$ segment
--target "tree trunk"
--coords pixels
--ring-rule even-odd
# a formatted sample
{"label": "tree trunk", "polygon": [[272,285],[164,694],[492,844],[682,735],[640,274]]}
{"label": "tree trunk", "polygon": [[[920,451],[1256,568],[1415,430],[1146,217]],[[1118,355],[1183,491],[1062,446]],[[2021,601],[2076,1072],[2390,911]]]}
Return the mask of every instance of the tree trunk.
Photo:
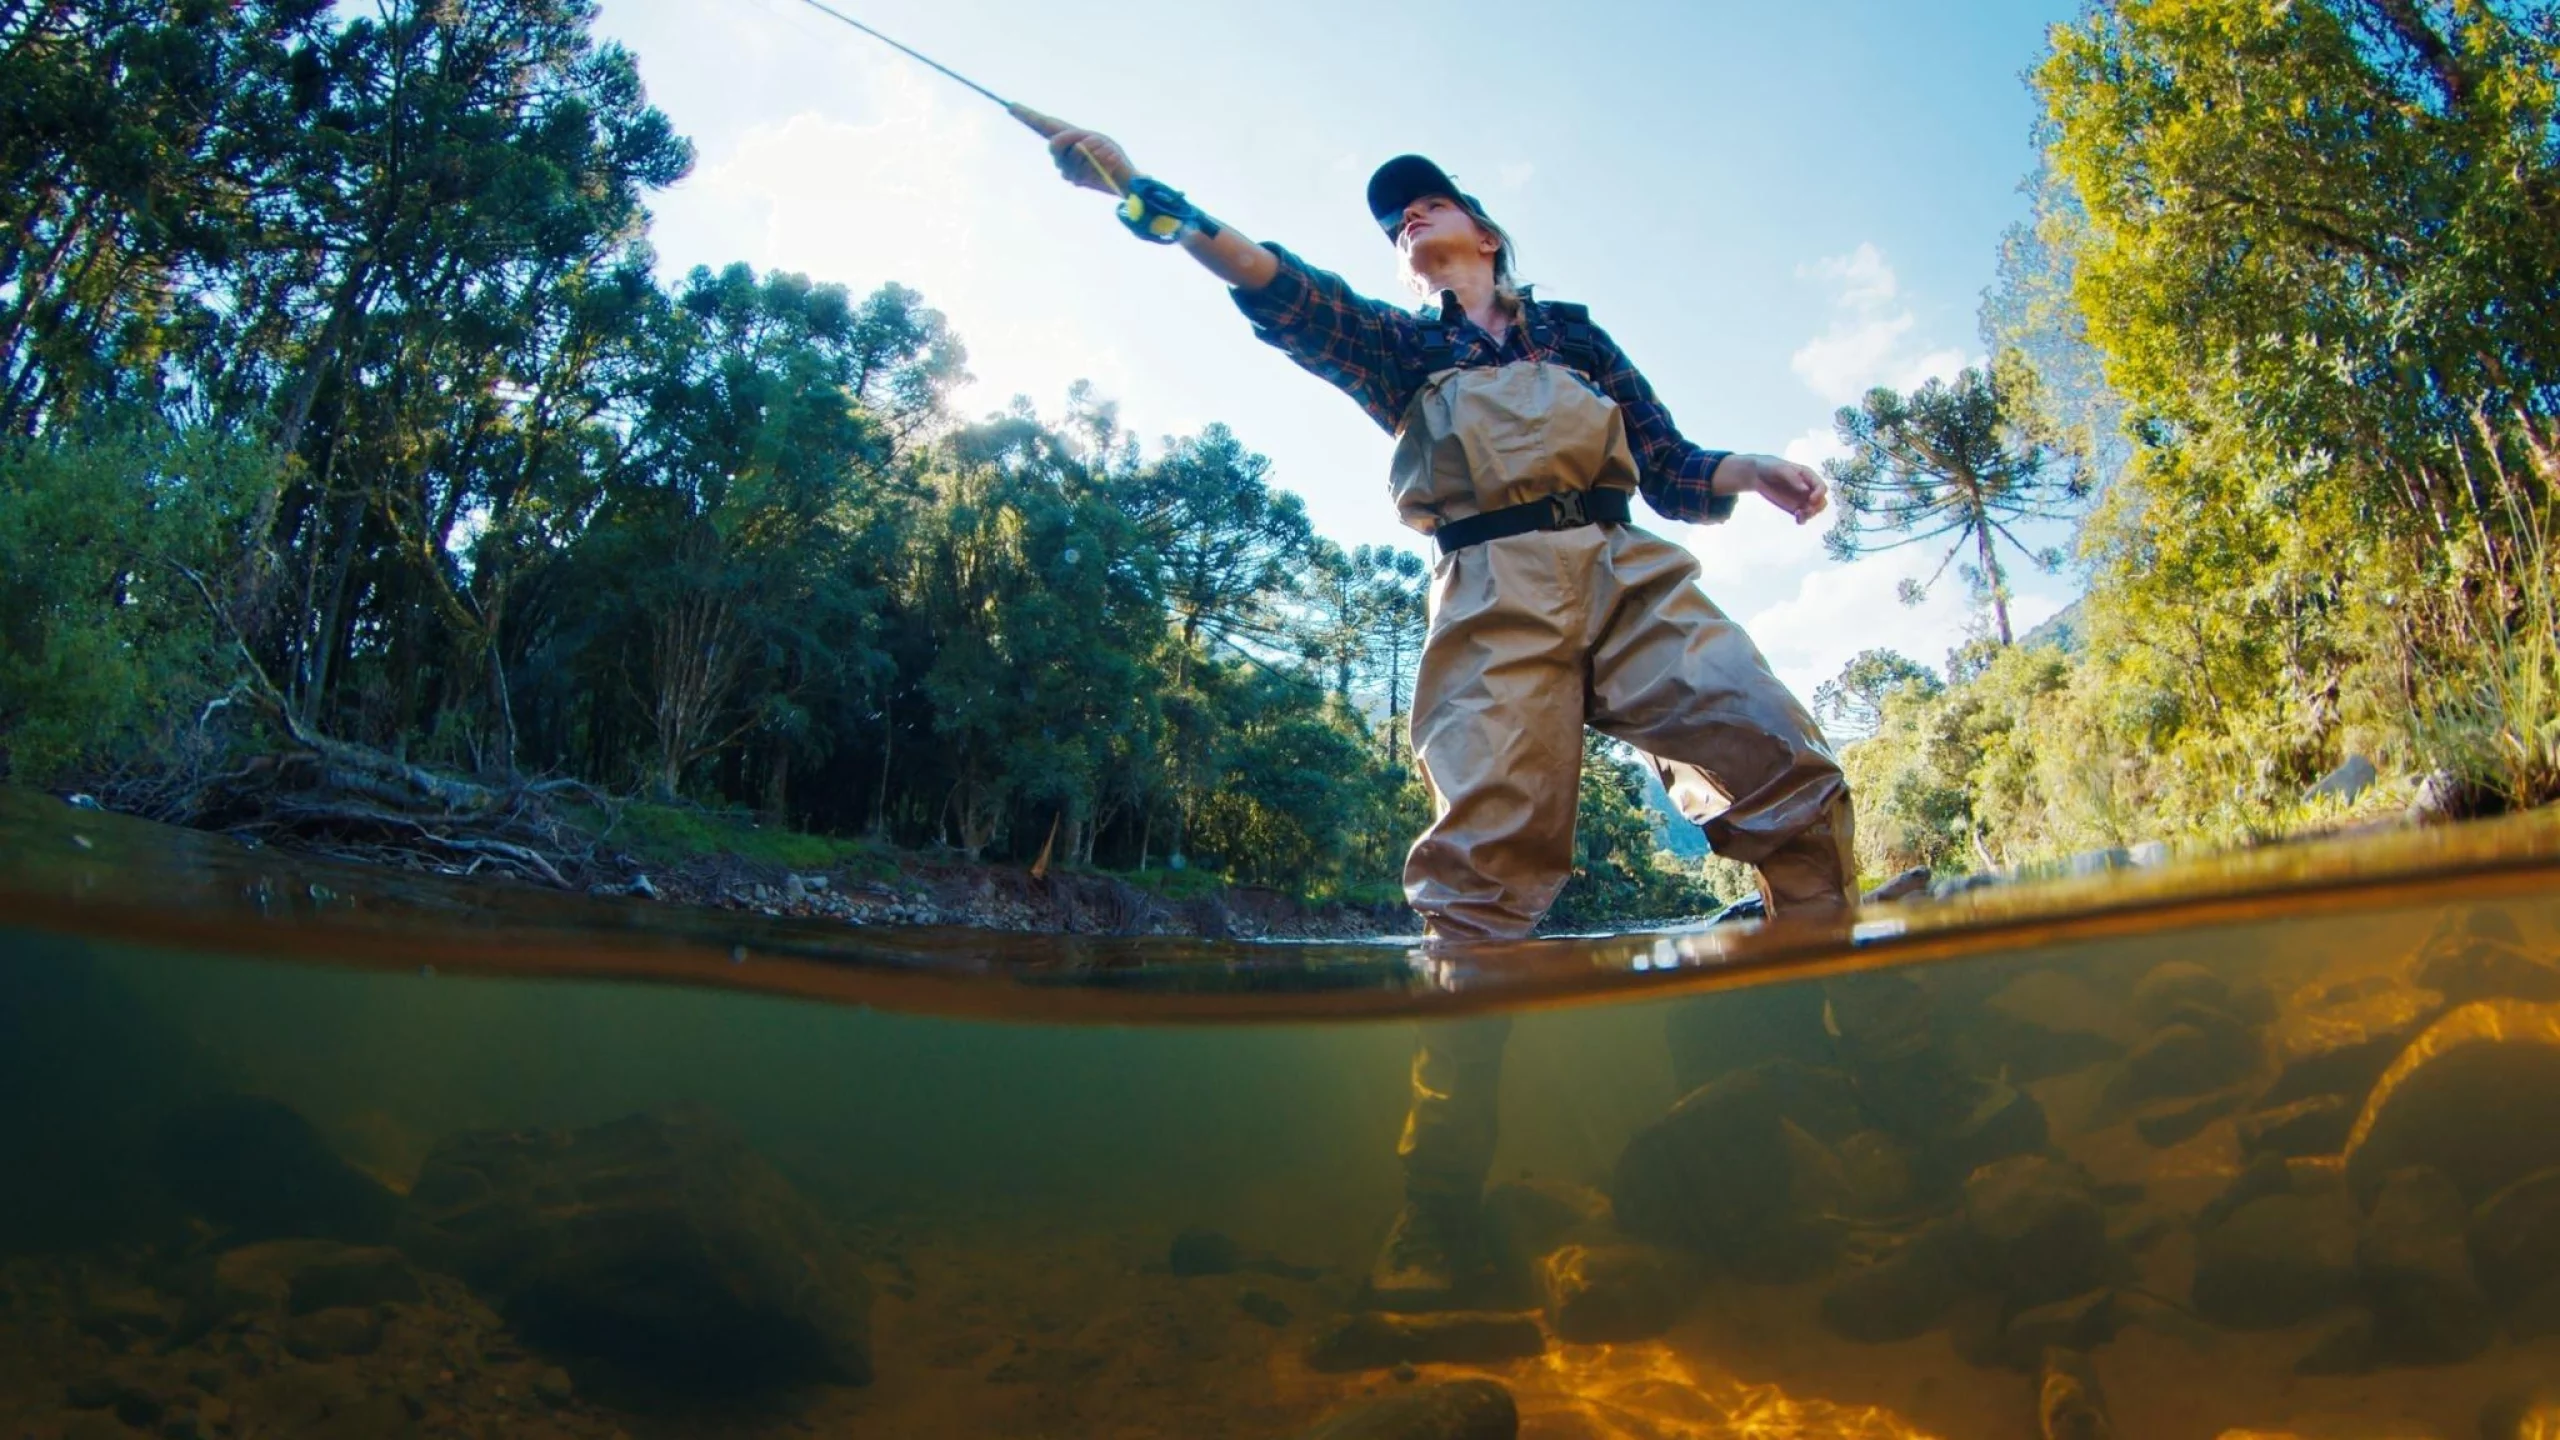
{"label": "tree trunk", "polygon": [[880,754],[880,771],[873,801],[868,833],[875,840],[885,839],[887,834],[887,803],[894,745],[894,714],[892,699],[885,693],[882,700],[883,745]]}
{"label": "tree trunk", "polygon": [[2005,578],[1999,567],[1988,517],[1978,513],[1975,533],[1980,563],[1991,598],[2001,644],[2005,647],[2013,643],[2012,629],[2006,605]]}
{"label": "tree trunk", "polygon": [[789,826],[788,791],[790,764],[789,741],[778,735],[770,743],[760,806],[761,815],[765,823],[784,828]]}

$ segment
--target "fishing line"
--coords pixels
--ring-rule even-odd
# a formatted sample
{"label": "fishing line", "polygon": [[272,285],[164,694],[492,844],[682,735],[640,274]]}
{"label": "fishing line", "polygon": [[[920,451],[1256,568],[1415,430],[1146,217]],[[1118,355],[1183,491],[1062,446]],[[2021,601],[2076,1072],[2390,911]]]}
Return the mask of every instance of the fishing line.
{"label": "fishing line", "polygon": [[808,6],[891,47],[1002,107],[1010,114],[1036,130],[1041,128],[1026,117],[1032,113],[952,69],[820,0],[801,0]]}
{"label": "fishing line", "polygon": [[[1220,227],[1172,187],[1147,176],[1135,176],[1124,182],[1097,163],[1080,140],[1073,148],[1091,173],[1102,179],[1121,200],[1116,212],[1126,228],[1143,240],[1169,245],[1189,234],[1218,235]],[[802,0],[803,4],[898,51],[1002,107],[1012,117],[1045,138],[1061,133],[1062,123],[1008,99],[918,51],[820,0]]]}

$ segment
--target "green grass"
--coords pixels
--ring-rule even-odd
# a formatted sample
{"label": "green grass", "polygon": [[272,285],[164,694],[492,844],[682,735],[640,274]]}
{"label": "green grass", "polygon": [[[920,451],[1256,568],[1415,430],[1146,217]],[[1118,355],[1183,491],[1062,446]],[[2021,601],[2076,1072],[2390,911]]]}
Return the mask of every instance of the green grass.
{"label": "green grass", "polygon": [[1194,866],[1178,870],[1160,867],[1151,867],[1131,872],[1122,872],[1122,878],[1131,884],[1167,900],[1184,901],[1221,894],[1231,887],[1227,876],[1213,869]]}
{"label": "green grass", "polygon": [[[888,878],[899,872],[896,862],[879,846],[864,840],[804,833],[759,823],[747,814],[633,801],[621,807],[606,843],[660,864],[707,856],[732,855],[746,861],[811,872],[844,870],[869,878]],[[604,831],[608,818],[598,810],[578,817],[591,828]]]}

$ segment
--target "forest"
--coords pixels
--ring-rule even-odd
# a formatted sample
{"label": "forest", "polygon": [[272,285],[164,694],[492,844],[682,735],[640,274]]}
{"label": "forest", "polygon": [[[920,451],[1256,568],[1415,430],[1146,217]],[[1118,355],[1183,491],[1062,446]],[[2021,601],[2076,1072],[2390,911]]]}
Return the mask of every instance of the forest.
{"label": "forest", "polygon": [[[890,282],[866,294],[737,265],[661,281],[647,239],[646,197],[684,176],[694,157],[579,0],[400,0],[354,18],[321,0],[0,5],[0,208],[0,763],[14,782],[84,790],[119,810],[337,849],[570,884],[601,830],[722,842],[749,824],[988,860],[1032,860],[1271,885],[1310,898],[1392,902],[1402,853],[1427,808],[1402,732],[1423,625],[1425,565],[1407,550],[1333,545],[1224,426],[1144,451],[1106,403],[1079,389],[1063,416],[954,414],[967,351],[922,295]],[[1595,766],[1585,799],[1588,874],[1567,914],[1712,905],[1697,881],[1657,862],[1636,775],[1622,759]]]}
{"label": "forest", "polygon": [[[2031,218],[2006,235],[1982,316],[1985,370],[1842,411],[1840,553],[1920,540],[1948,545],[1988,618],[1940,669],[1891,652],[1863,654],[1816,697],[1860,795],[1862,861],[1871,868],[2012,869],[2150,840],[2202,850],[2363,822],[2480,817],[2560,799],[2560,601],[2553,572],[2560,399],[2560,6],[2418,0],[2118,0],[2059,28],[2029,80],[2041,112]],[[2012,644],[2003,598],[2018,565],[2070,566],[2085,588],[2056,634]],[[2073,516],[2069,553],[2034,553],[2017,521],[2060,512]]]}
{"label": "forest", "polygon": [[[159,819],[572,885],[613,830],[717,834],[710,822],[959,856],[1265,884],[1310,898],[1391,904],[1402,851],[1427,811],[1403,736],[1427,581],[1416,553],[1334,545],[1226,427],[1146,447],[1081,388],[1060,415],[955,413],[968,353],[927,297],[889,280],[866,294],[741,265],[661,275],[645,208],[694,158],[582,0],[387,0],[363,14],[318,0],[0,0],[0,774]],[[1856,783],[1866,869],[2017,869],[2096,847],[2237,843],[2380,813],[2487,814],[2560,796],[2560,604],[2551,570],[2560,393],[2560,5],[2482,0],[2115,0],[2057,27],[2032,74],[2041,157],[1982,310],[1983,366],[1842,410],[1835,554],[1929,544],[1979,602],[1979,633],[1942,663],[1870,652],[1814,697]],[[1675,859],[1627,756],[1591,750],[1576,878],[1556,919],[1578,926],[1697,912],[1735,889],[1734,866]],[[2013,635],[2006,604],[2019,565],[2069,571],[2085,594],[2054,634]],[[2310,792],[2352,754],[2379,778],[2343,796]]]}

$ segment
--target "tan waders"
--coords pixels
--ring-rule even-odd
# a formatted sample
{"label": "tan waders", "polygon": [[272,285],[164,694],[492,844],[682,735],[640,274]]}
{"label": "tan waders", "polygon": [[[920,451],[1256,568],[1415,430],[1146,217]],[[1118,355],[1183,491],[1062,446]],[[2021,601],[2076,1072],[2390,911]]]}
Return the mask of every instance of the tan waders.
{"label": "tan waders", "polygon": [[[1413,749],[1434,799],[1435,819],[1406,859],[1405,891],[1435,941],[1506,939],[1528,935],[1569,876],[1585,725],[1630,744],[1650,757],[1682,812],[1703,823],[1714,850],[1758,866],[1773,917],[1799,917],[1844,911],[1855,879],[1848,786],[1810,716],[1772,673],[1750,639],[1696,588],[1697,563],[1685,550],[1627,525],[1599,524],[1516,535],[1444,553],[1437,562],[1413,711]],[[1617,406],[1563,364],[1523,361],[1434,374],[1410,405],[1391,477],[1400,513],[1419,529],[1568,492],[1637,488],[1638,471]],[[1449,1304],[1471,1266],[1481,1188],[1492,1158],[1505,1018],[1426,1025],[1413,1067],[1413,1104],[1400,1145],[1408,1202],[1371,1279],[1375,1300],[1393,1309]]]}

